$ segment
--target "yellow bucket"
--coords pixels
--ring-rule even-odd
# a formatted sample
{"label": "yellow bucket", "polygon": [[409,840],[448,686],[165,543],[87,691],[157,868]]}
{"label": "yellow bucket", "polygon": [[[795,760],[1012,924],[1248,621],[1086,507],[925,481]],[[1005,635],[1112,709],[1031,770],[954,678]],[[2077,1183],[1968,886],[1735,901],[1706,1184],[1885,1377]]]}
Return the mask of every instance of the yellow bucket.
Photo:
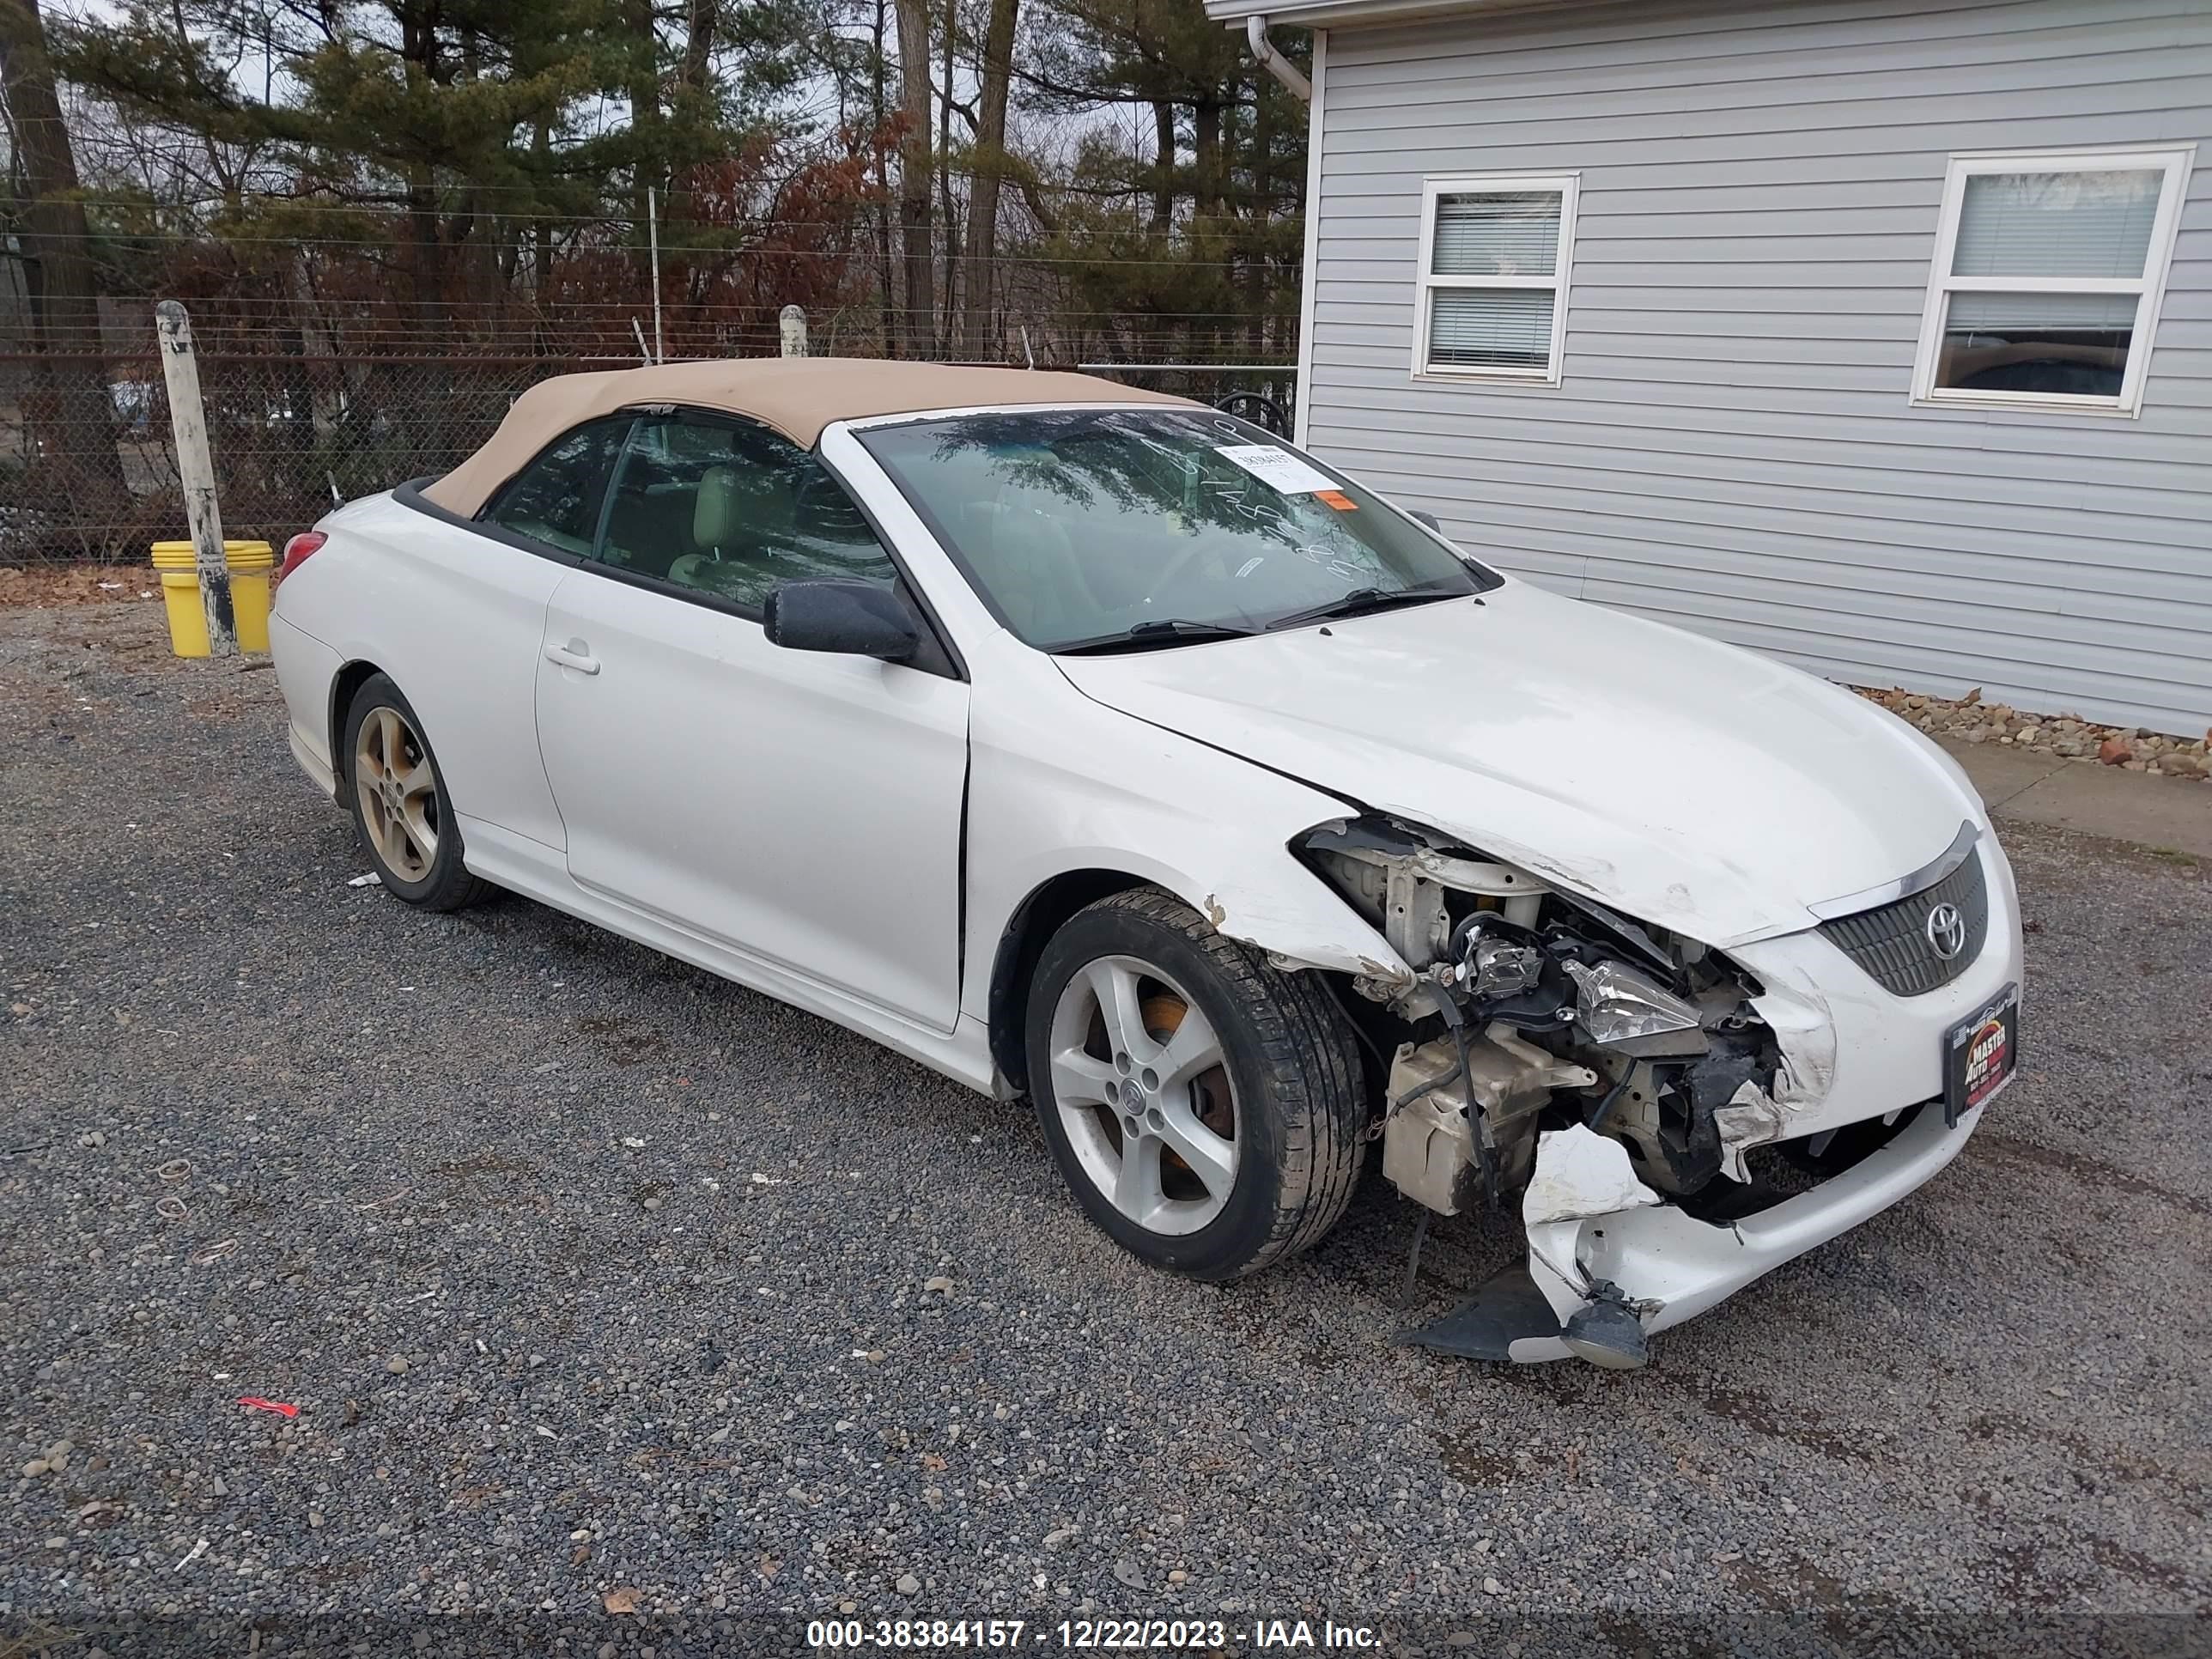
{"label": "yellow bucket", "polygon": [[[173,653],[180,658],[208,657],[210,648],[193,543],[185,540],[153,543],[151,558],[162,587]],[[233,540],[224,543],[236,634],[240,648],[245,652],[266,653],[269,649],[270,577],[276,560],[270,544],[261,540]]]}

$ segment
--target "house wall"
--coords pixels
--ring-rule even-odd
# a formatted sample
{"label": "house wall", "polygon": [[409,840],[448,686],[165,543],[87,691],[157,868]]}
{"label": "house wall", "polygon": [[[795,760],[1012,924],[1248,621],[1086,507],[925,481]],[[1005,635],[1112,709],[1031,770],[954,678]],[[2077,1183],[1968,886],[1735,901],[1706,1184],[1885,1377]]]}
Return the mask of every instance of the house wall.
{"label": "house wall", "polygon": [[[1724,7],[1647,3],[1331,32],[1324,45],[1304,433],[1316,452],[1439,518],[1469,550],[1551,587],[1720,635],[1844,681],[1984,698],[2197,736],[2212,723],[2212,4],[2204,0],[1863,0]],[[2199,141],[2140,417],[1911,406],[1909,392],[1948,159],[1954,151],[2106,146]],[[1474,385],[1411,376],[1419,207],[1426,175],[1578,172],[1581,196],[1560,386]]]}

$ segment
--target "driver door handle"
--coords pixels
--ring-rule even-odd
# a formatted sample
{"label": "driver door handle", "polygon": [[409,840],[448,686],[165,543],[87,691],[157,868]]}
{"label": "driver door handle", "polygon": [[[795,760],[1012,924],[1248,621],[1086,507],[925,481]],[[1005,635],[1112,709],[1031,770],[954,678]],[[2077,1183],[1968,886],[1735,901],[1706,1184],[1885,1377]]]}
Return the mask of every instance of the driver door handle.
{"label": "driver door handle", "polygon": [[601,667],[599,661],[589,654],[587,644],[580,639],[572,639],[565,645],[547,643],[543,653],[546,659],[561,666],[587,675],[598,675]]}

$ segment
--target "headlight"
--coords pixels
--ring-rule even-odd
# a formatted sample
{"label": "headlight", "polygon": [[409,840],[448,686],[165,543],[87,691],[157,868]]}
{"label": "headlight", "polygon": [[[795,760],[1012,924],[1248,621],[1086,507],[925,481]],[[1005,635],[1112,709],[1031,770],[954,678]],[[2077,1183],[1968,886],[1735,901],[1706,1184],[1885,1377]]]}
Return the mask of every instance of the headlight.
{"label": "headlight", "polygon": [[1540,945],[1499,936],[1490,913],[1478,913],[1457,930],[1462,963],[1460,978],[1468,994],[1477,998],[1510,995],[1534,989],[1540,983],[1545,957]]}
{"label": "headlight", "polygon": [[1636,1056],[1651,1059],[1695,1054],[1714,991],[1735,983],[1744,996],[1757,989],[1703,944],[1642,924],[1598,902],[1555,888],[1534,873],[1413,824],[1372,816],[1321,824],[1291,843],[1293,852],[1379,932],[1419,976],[1416,987],[1399,988],[1406,1017],[1417,1019],[1443,995],[1455,996],[1482,1023],[1501,1022],[1528,1033],[1577,1030],[1584,1042],[1601,1047],[1643,1043]]}
{"label": "headlight", "polygon": [[1700,1027],[1702,1021],[1697,1008],[1638,970],[1619,961],[1603,961],[1594,966],[1570,959],[1562,965],[1577,987],[1577,1023],[1600,1047]]}

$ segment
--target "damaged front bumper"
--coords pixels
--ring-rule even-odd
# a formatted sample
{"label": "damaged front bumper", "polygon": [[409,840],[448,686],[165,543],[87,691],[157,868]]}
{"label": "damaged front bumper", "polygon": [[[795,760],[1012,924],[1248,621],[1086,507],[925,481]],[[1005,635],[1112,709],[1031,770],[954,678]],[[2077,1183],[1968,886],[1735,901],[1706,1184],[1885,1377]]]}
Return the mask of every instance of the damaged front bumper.
{"label": "damaged front bumper", "polygon": [[[1771,1269],[1867,1220],[1930,1179],[1958,1154],[1984,1115],[1978,1109],[1947,1128],[1940,1102],[1929,1102],[1885,1146],[1850,1169],[1770,1208],[1720,1225],[1701,1220],[1645,1189],[1649,1200],[1590,1214],[1556,1216],[1562,1184],[1575,1191],[1608,1179],[1604,1171],[1556,1167],[1579,1159],[1570,1144],[1581,1130],[1547,1133],[1538,1153],[1538,1174],[1523,1201],[1529,1258],[1486,1284],[1467,1304],[1409,1336],[1421,1346],[1478,1359],[1534,1363],[1578,1357],[1615,1366],[1642,1363],[1640,1344],[1590,1316],[1625,1307],[1645,1338],[1707,1310]],[[1577,1319],[1597,1327],[1601,1340],[1577,1340]]]}
{"label": "damaged front bumper", "polygon": [[1905,1197],[1955,1158],[1984,1113],[1972,1109],[1947,1125],[1943,1097],[1947,1034],[2022,977],[2022,939],[2016,889],[2002,851],[1985,835],[1976,855],[1984,860],[1990,910],[1984,945],[1972,966],[1947,985],[1926,994],[1899,997],[1883,988],[1815,930],[1737,947],[1731,954],[1763,987],[1753,1005],[1777,1039],[1783,1060],[1771,1094],[1729,1128],[1727,1151],[1736,1184],[1744,1153],[1785,1141],[1817,1150],[1836,1137],[1896,1126],[1872,1151],[1799,1191],[1722,1218],[1646,1186],[1623,1143],[1578,1126],[1542,1131],[1521,1206],[1529,1257],[1483,1286],[1470,1302],[1407,1340],[1469,1358],[1532,1363],[1578,1356],[1610,1367],[1641,1364],[1648,1337],[1709,1310],[1783,1262],[1835,1237]]}

